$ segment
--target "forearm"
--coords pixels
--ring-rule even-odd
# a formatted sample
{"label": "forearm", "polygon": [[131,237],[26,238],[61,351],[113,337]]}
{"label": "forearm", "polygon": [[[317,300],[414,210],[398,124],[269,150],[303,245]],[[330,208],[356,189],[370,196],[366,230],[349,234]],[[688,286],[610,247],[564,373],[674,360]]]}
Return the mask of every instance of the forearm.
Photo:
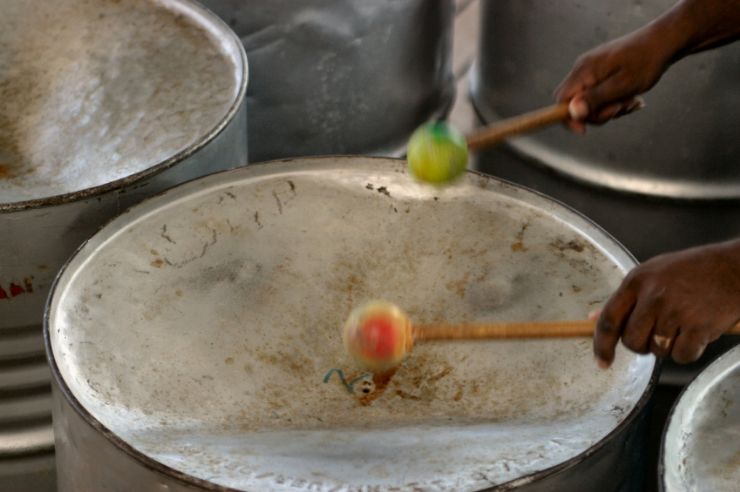
{"label": "forearm", "polygon": [[670,60],[674,62],[688,55],[721,46],[740,39],[740,0],[681,0],[671,9],[651,23],[647,28],[652,31],[654,35],[665,36],[668,45],[672,51]]}

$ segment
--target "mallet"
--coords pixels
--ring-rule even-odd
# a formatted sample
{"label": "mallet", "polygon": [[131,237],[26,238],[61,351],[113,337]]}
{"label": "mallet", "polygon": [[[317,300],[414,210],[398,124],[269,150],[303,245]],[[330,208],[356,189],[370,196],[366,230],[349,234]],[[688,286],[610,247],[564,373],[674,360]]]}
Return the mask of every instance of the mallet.
{"label": "mallet", "polygon": [[[534,338],[557,338],[590,337],[594,334],[595,320],[495,323],[445,324],[413,325],[408,316],[396,305],[383,301],[373,301],[353,309],[343,328],[343,340],[347,351],[363,368],[373,371],[382,371],[397,366],[412,349],[415,342],[429,340],[519,339]],[[730,334],[740,334],[740,322],[726,333]]]}
{"label": "mallet", "polygon": [[468,162],[468,152],[483,149],[497,144],[510,137],[566,120],[569,116],[568,102],[564,102],[500,121],[481,128],[466,137],[450,124],[443,121],[428,123],[420,127],[412,134],[407,149],[407,160],[410,171],[419,180],[435,184],[443,184],[451,181],[460,176],[465,170]]}

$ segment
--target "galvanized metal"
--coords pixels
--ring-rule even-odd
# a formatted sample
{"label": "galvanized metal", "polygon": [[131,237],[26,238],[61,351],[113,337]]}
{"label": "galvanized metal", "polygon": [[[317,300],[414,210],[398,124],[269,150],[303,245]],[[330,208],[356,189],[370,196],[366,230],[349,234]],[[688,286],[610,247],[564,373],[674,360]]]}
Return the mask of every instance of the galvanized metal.
{"label": "galvanized metal", "polygon": [[[690,57],[671,67],[657,86],[646,95],[647,108],[621,121],[616,121],[603,128],[593,128],[585,139],[561,129],[551,129],[513,142],[512,146],[563,174],[595,186],[656,197],[709,200],[740,198],[740,169],[735,164],[740,151],[740,141],[737,137],[737,116],[740,112],[740,96],[733,90],[735,77],[732,69],[740,64],[740,45]],[[674,0],[655,0],[627,5],[617,1],[583,3],[578,0],[504,0],[482,3],[482,41],[472,93],[476,108],[487,121],[520,113],[551,101],[553,91],[579,55],[598,44],[625,34],[646,24],[674,5]]]}
{"label": "galvanized metal", "polygon": [[[0,0],[0,134],[0,357],[2,361],[0,419],[10,431],[0,435],[0,455],[11,461],[0,461],[0,485],[13,480],[12,470],[24,470],[53,463],[50,423],[50,392],[41,332],[43,305],[56,272],[77,247],[107,221],[127,207],[170,186],[207,173],[246,163],[246,56],[237,38],[217,17],[193,2],[174,0],[20,2]],[[45,445],[27,449],[21,443],[26,431],[32,432],[45,419]],[[39,488],[38,481],[15,478],[35,491],[51,488],[52,470],[46,470],[47,487]]]}
{"label": "galvanized metal", "polygon": [[[509,149],[494,149],[479,155],[476,168],[542,192],[579,210],[607,230],[641,261],[662,253],[740,236],[740,169],[737,165],[740,143],[737,137],[737,116],[740,112],[740,94],[734,87],[733,69],[740,65],[740,44],[689,57],[673,66],[646,96],[646,109],[600,128],[590,128],[587,136],[575,136],[563,128],[553,128],[510,141]],[[480,55],[471,77],[473,104],[486,123],[551,103],[552,93],[579,55],[605,41],[621,36],[649,22],[675,3],[670,0],[655,0],[630,4],[614,1],[585,3],[575,0],[500,0],[481,3],[482,21]],[[716,356],[738,343],[740,336],[718,340],[698,364],[682,368],[668,361],[661,376],[661,383],[685,385]]]}
{"label": "galvanized metal", "polygon": [[728,492],[737,490],[740,483],[740,345],[723,355],[698,375],[682,394],[671,412],[661,448],[660,483],[663,491],[699,491]]}
{"label": "galvanized metal", "polygon": [[54,377],[54,414],[60,490],[275,490],[567,490],[557,487],[579,484],[578,490],[629,490],[629,472],[643,435],[637,431],[654,382],[655,359],[620,351],[613,371],[595,370],[589,340],[420,344],[390,380],[358,374],[341,345],[340,326],[353,306],[370,298],[384,298],[402,305],[417,322],[483,320],[580,318],[604,301],[635,261],[590,221],[549,199],[498,180],[470,173],[456,186],[439,190],[417,184],[407,175],[403,161],[357,157],[299,159],[249,167],[196,180],[141,203],[106,226],[80,249],[59,276],[48,305],[44,334]]}
{"label": "galvanized metal", "polygon": [[[586,213],[621,241],[640,261],[660,253],[739,235],[740,172],[735,164],[740,148],[733,121],[740,112],[740,96],[726,87],[731,68],[740,62],[740,46],[733,46],[691,57],[671,67],[659,84],[646,95],[648,108],[600,128],[591,128],[585,137],[574,135],[562,128],[553,128],[511,141],[510,147],[527,159],[501,165],[501,151],[488,152],[480,156],[479,167],[504,178],[538,189]],[[624,34],[644,24],[672,5],[671,0],[656,0],[633,5],[630,9],[617,2],[583,3],[575,1],[502,1],[482,3],[482,36],[480,57],[471,77],[473,102],[480,116],[488,122],[552,102],[552,91],[567,73],[577,56],[598,44]]]}
{"label": "galvanized metal", "polygon": [[416,127],[427,120],[445,114],[455,94],[451,63],[451,43],[454,8],[452,0],[281,0],[203,0],[204,4],[222,17],[241,38],[248,54],[252,71],[248,95],[250,161],[319,154],[356,154],[397,155],[403,152],[407,139]]}

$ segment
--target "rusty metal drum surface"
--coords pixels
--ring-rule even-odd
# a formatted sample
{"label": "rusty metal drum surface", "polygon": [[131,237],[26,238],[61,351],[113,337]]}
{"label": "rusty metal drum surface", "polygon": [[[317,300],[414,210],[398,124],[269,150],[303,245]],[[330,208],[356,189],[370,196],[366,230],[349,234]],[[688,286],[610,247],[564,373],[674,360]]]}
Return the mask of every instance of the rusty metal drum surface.
{"label": "rusty metal drum surface", "polygon": [[586,219],[547,198],[501,181],[471,173],[455,186],[439,190],[417,184],[407,175],[404,161],[364,157],[327,157],[254,165],[196,180],[141,203],[107,225],[78,251],[58,279],[47,308],[45,336],[54,378],[54,415],[60,491],[102,489],[114,491],[160,487],[169,490],[505,490],[540,491],[578,483],[578,490],[625,491],[642,434],[636,431],[654,383],[655,359],[620,350],[614,370],[596,370],[589,340],[420,344],[393,376],[357,373],[342,347],[339,328],[353,306],[367,299],[384,298],[402,305],[417,322],[581,318],[605,300],[634,262],[622,248]]}
{"label": "rusty metal drum surface", "polygon": [[[37,482],[16,475],[43,465],[40,453],[52,453],[50,384],[41,331],[44,303],[54,276],[70,254],[104,223],[126,207],[175,184],[215,171],[246,163],[246,58],[240,42],[221,20],[195,3],[177,0],[116,2],[111,0],[32,2],[0,0],[0,221],[0,440],[0,489],[43,491]],[[53,456],[47,455],[44,462],[53,463]],[[29,463],[18,462],[26,455]]]}
{"label": "rusty metal drum surface", "polygon": [[737,491],[740,484],[740,346],[736,346],[712,363],[687,387],[674,407],[663,439],[660,471],[662,488],[667,492],[682,491],[703,491],[724,492]]}
{"label": "rusty metal drum surface", "polygon": [[248,93],[250,161],[319,154],[358,154],[395,155],[402,151],[410,134],[419,124],[446,112],[454,97],[454,83],[451,66],[451,38],[454,15],[453,0],[270,0],[203,0],[204,4],[222,17],[241,38],[249,57],[252,74]]}

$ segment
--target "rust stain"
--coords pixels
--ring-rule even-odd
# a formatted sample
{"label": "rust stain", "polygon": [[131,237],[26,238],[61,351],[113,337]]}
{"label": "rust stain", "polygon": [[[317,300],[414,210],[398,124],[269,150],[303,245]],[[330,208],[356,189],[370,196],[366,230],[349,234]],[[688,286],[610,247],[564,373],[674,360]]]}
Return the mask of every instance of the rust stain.
{"label": "rust stain", "polygon": [[511,244],[511,250],[514,252],[522,252],[527,251],[527,249],[521,241],[517,241],[517,242]]}
{"label": "rust stain", "polygon": [[150,262],[150,265],[156,268],[161,268],[166,263],[160,258],[156,258],[156,259]]}
{"label": "rust stain", "polygon": [[386,372],[373,374],[373,382],[375,386],[374,391],[359,398],[359,403],[363,406],[368,406],[375,400],[384,394],[393,377],[397,371],[397,367]]}
{"label": "rust stain", "polygon": [[460,385],[457,390],[453,398],[454,401],[459,401],[462,399],[464,390],[462,385]]}
{"label": "rust stain", "polygon": [[2,164],[0,164],[0,179],[4,179],[13,177],[13,173],[11,171],[9,166]]}
{"label": "rust stain", "polygon": [[234,358],[232,357],[228,357],[224,359],[225,364],[230,365],[234,364]]}
{"label": "rust stain", "polygon": [[446,288],[451,291],[456,293],[460,298],[463,298],[465,294],[470,275],[467,271],[464,276],[460,279],[455,281],[451,281],[446,284]]}
{"label": "rust stain", "polygon": [[529,226],[529,222],[525,222],[521,227],[521,228],[515,237],[515,242],[511,244],[511,250],[514,252],[523,252],[528,250],[524,244],[524,234]]}
{"label": "rust stain", "polygon": [[569,250],[580,253],[583,252],[587,245],[582,242],[575,240],[565,241],[562,239],[558,239],[550,243],[550,246],[562,252]]}
{"label": "rust stain", "polygon": [[413,395],[402,390],[398,389],[395,394],[404,399],[416,400],[415,401],[421,400],[421,397],[414,395]]}

